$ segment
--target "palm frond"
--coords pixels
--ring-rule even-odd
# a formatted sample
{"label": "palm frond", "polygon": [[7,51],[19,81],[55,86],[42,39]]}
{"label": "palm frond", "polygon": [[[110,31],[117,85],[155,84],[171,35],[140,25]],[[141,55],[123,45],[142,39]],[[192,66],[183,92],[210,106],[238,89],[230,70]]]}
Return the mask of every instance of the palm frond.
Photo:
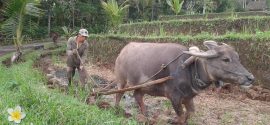
{"label": "palm frond", "polygon": [[172,2],[171,0],[166,0],[167,4],[171,7],[173,7]]}
{"label": "palm frond", "polygon": [[22,0],[17,0],[19,1],[13,0],[9,0],[11,1],[6,1],[6,7],[4,8],[4,12],[5,16],[10,17],[16,14],[21,11],[21,7],[22,9],[24,5]]}
{"label": "palm frond", "polygon": [[39,4],[33,3],[27,3],[25,8],[26,10],[25,9],[26,14],[33,16],[38,17],[42,16],[44,13],[44,11],[36,6]]}
{"label": "palm frond", "polygon": [[118,5],[118,4],[116,0],[108,0],[108,2],[103,2],[105,1],[101,0],[101,3],[102,7],[110,19],[111,23],[111,25],[113,25],[114,26],[119,24],[119,22],[120,24],[122,20],[122,16],[125,9],[129,7],[129,5],[125,5],[126,2],[127,4],[128,0],[123,3],[124,4]]}
{"label": "palm frond", "polygon": [[183,0],[166,0],[167,3],[171,8],[176,15],[179,13],[180,13],[180,12],[182,8],[182,6],[184,2]]}
{"label": "palm frond", "polygon": [[11,17],[13,18],[10,18],[3,22],[3,23],[0,28],[0,30],[3,34],[9,38],[15,37],[16,35],[16,28],[18,24],[18,19],[15,17]]}
{"label": "palm frond", "polygon": [[24,21],[25,14],[28,14],[34,16],[40,16],[42,10],[36,7],[37,3],[36,0],[9,0],[4,4],[6,4],[6,8],[4,9],[4,13],[8,18],[1,26],[1,31],[6,35],[13,38],[14,37],[16,37],[16,45],[21,46],[21,44],[23,40],[22,32],[23,28],[25,22]]}
{"label": "palm frond", "polygon": [[123,6],[120,10],[121,12],[129,7],[131,5],[127,5]]}

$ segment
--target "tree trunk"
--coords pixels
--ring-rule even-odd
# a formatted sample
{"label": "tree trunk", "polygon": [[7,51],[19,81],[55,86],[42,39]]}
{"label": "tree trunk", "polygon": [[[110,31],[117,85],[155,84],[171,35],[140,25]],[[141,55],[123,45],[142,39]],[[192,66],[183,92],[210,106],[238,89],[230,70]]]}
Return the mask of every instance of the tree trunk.
{"label": "tree trunk", "polygon": [[152,8],[151,6],[152,10],[151,15],[151,20],[154,20],[154,9],[155,5],[154,7],[155,1],[153,2],[152,0]]}
{"label": "tree trunk", "polygon": [[72,28],[74,31],[74,24],[75,20],[74,13],[74,8],[73,6],[72,13]]}
{"label": "tree trunk", "polygon": [[81,19],[81,26],[80,26],[82,29],[83,25],[83,16]]}
{"label": "tree trunk", "polygon": [[21,58],[22,54],[20,46],[16,46],[16,51],[11,58],[11,63],[13,63],[19,61]]}
{"label": "tree trunk", "polygon": [[205,14],[206,10],[206,4],[207,0],[203,0],[203,14]]}
{"label": "tree trunk", "polygon": [[72,28],[74,31],[74,26],[75,22],[74,24],[75,20],[75,16],[74,18],[75,14],[75,7],[74,6],[76,5],[73,5],[72,14],[72,19],[73,17],[72,22]]}
{"label": "tree trunk", "polygon": [[13,55],[11,59],[11,61],[12,63],[19,60],[22,54],[21,49],[20,47],[22,46],[22,42],[23,40],[22,36],[23,22],[24,15],[23,14],[23,10],[21,10],[18,18],[18,24],[16,30],[16,40],[14,40],[15,48],[16,46],[16,51]]}
{"label": "tree trunk", "polygon": [[48,12],[49,10],[48,15],[48,35],[50,38],[51,25],[51,10],[49,8]]}

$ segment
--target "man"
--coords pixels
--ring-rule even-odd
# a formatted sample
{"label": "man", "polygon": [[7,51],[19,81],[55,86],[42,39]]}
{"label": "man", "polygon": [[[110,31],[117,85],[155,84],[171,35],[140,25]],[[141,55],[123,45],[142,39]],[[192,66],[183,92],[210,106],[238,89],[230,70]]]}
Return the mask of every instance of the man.
{"label": "man", "polygon": [[50,36],[52,39],[55,46],[57,46],[57,39],[59,38],[59,34],[56,32],[52,32],[51,31]]}
{"label": "man", "polygon": [[74,37],[70,37],[67,43],[67,75],[69,83],[69,87],[70,85],[74,76],[76,68],[77,69],[80,77],[80,80],[81,84],[86,85],[87,79],[87,73],[83,65],[85,62],[87,56],[88,48],[89,45],[87,41],[86,40],[88,36],[88,31],[85,29],[80,29],[78,35]]}

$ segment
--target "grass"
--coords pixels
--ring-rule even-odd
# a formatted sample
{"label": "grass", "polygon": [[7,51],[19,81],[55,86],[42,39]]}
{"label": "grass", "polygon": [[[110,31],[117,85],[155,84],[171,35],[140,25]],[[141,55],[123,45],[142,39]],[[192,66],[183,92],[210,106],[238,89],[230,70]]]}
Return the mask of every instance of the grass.
{"label": "grass", "polygon": [[202,14],[186,15],[161,15],[159,18],[159,20],[164,20],[181,19],[194,19],[207,18],[211,17],[209,18],[228,18],[234,16],[234,17],[238,17],[255,16],[263,16],[267,15],[266,13],[261,11],[256,11],[258,12],[232,12],[218,13],[214,13]]}
{"label": "grass", "polygon": [[232,22],[238,20],[258,20],[256,21],[265,20],[269,20],[269,17],[267,16],[252,16],[250,17],[239,17],[223,18],[206,19],[199,19],[201,18],[194,20],[196,19],[185,19],[181,20],[177,19],[167,20],[160,20],[148,22],[138,22],[132,23],[122,24],[118,27],[122,28],[121,27],[136,26],[145,25],[143,26],[152,25],[169,24],[173,25],[174,24],[183,25],[181,24],[188,23],[192,23],[190,24],[198,23],[202,24],[212,22],[226,21],[231,23]]}
{"label": "grass", "polygon": [[[28,125],[32,123],[38,125],[57,125],[67,125],[90,124],[106,124],[110,125],[125,124],[138,124],[132,119],[126,119],[120,116],[116,116],[113,109],[111,110],[101,110],[96,106],[90,106],[68,95],[65,95],[56,90],[47,89],[45,84],[46,82],[43,75],[38,70],[33,68],[33,64],[39,55],[39,52],[34,52],[27,55],[26,58],[27,61],[13,66],[7,69],[4,65],[0,65],[0,103],[0,124],[13,124],[7,120],[8,116],[7,109],[9,108],[13,108],[18,105],[20,105],[26,114],[26,118],[22,120],[21,124],[25,124]],[[1,58],[0,60],[6,59],[5,58]]]}
{"label": "grass", "polygon": [[233,121],[232,120],[234,119],[232,115],[228,112],[224,112],[226,113],[221,116],[221,121],[222,125],[226,125],[232,123]]}
{"label": "grass", "polygon": [[249,17],[234,17],[226,18],[204,19],[196,19],[179,20],[179,19],[164,21],[160,20],[149,22],[144,22],[125,24],[121,24],[116,31],[116,32],[121,33],[128,33],[131,35],[138,34],[142,35],[155,34],[159,34],[162,28],[162,33],[167,34],[169,34],[175,36],[179,34],[192,35],[200,34],[202,32],[210,32],[218,34],[225,34],[227,30],[232,31],[244,33],[247,32],[251,34],[257,31],[255,29],[259,29],[263,31],[269,30],[270,27],[269,27],[268,23],[270,22],[270,18],[267,16],[253,16]]}
{"label": "grass", "polygon": [[134,40],[145,41],[157,41],[162,40],[169,41],[174,42],[172,41],[183,42],[189,42],[193,41],[200,42],[207,40],[227,41],[251,41],[264,42],[268,42],[270,39],[270,31],[268,31],[262,32],[258,30],[255,34],[245,33],[230,32],[226,32],[226,34],[222,35],[218,35],[205,32],[195,35],[184,35],[180,34],[176,36],[164,35],[166,33],[163,33],[160,35],[155,34],[144,36],[134,34],[132,35],[127,33],[121,34],[111,34],[93,35],[92,34],[91,39],[98,39],[102,38],[109,39],[118,39],[124,41]]}

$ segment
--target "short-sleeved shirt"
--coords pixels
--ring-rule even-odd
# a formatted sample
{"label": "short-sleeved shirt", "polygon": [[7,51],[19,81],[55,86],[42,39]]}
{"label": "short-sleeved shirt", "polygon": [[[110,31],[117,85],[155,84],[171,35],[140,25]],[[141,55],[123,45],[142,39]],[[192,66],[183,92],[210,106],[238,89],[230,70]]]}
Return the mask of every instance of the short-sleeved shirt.
{"label": "short-sleeved shirt", "polygon": [[[85,40],[78,48],[78,50],[77,47],[77,45],[76,40],[77,36],[73,37],[71,37],[68,39],[66,53],[67,51],[67,66],[72,67],[78,67],[82,64],[85,63],[86,57],[87,59],[87,54],[89,45],[87,41]],[[82,62],[80,62],[80,60],[76,54],[73,54],[72,50],[74,49],[77,49],[78,52],[82,60]]]}

